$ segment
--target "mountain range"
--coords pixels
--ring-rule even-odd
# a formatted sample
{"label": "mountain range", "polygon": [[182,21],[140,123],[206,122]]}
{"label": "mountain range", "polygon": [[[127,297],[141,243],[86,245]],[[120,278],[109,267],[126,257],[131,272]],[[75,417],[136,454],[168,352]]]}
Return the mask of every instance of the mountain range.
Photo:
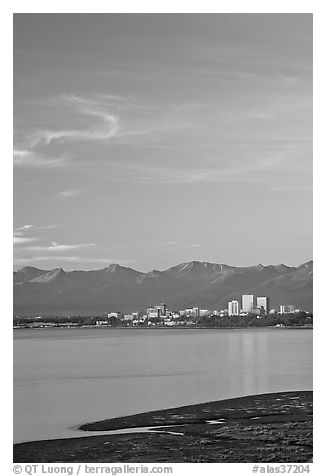
{"label": "mountain range", "polygon": [[73,271],[67,272],[62,269],[44,270],[33,267],[25,267],[14,272],[14,313],[24,315],[37,313],[42,315],[57,314],[84,315],[117,311],[126,312],[144,310],[149,306],[165,302],[170,310],[176,310],[188,307],[197,307],[211,309],[225,309],[228,301],[234,299],[240,300],[242,294],[250,293],[259,296],[270,296],[272,309],[284,304],[293,304],[296,308],[311,311],[313,304],[313,262],[309,261],[297,267],[291,267],[284,265],[258,265],[247,267],[240,267],[204,262],[190,261],[162,271],[154,270],[146,273],[116,264],[112,264],[104,269],[85,271]]}

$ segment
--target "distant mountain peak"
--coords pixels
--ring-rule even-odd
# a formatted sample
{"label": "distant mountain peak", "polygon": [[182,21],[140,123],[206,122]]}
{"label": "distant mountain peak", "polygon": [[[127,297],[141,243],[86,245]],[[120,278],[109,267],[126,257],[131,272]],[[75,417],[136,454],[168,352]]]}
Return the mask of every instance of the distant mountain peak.
{"label": "distant mountain peak", "polygon": [[61,268],[56,268],[54,269],[46,272],[40,276],[38,276],[31,280],[31,282],[38,283],[47,283],[52,281],[59,280],[67,276],[67,273]]}
{"label": "distant mountain peak", "polygon": [[299,268],[303,268],[303,267],[307,268],[311,268],[313,265],[313,260],[310,260],[304,263],[300,266],[299,267]]}
{"label": "distant mountain peak", "polygon": [[141,272],[129,267],[123,266],[117,263],[113,263],[108,266],[109,267],[104,268],[106,272],[111,273],[130,273],[135,274],[135,273],[139,274],[143,274]]}
{"label": "distant mountain peak", "polygon": [[24,266],[24,267],[18,270],[19,271],[28,271],[33,270],[42,271],[39,268],[31,266]]}
{"label": "distant mountain peak", "polygon": [[104,269],[109,272],[114,272],[118,271],[123,268],[122,266],[116,263],[112,263]]}

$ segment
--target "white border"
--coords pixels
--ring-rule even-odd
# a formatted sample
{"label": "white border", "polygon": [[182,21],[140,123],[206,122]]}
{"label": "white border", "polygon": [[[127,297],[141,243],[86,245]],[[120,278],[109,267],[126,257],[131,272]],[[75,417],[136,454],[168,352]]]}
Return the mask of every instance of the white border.
{"label": "white border", "polygon": [[[324,210],[326,202],[323,192],[325,188],[325,122],[324,115],[326,79],[325,74],[325,50],[326,40],[325,36],[326,24],[325,8],[322,1],[296,1],[292,0],[274,1],[209,1],[203,0],[195,2],[175,1],[143,1],[139,0],[114,2],[93,0],[89,2],[58,1],[24,1],[9,2],[1,7],[1,18],[2,100],[2,141],[1,174],[2,179],[1,196],[1,220],[4,225],[1,230],[1,259],[2,271],[1,275],[2,315],[2,373],[3,377],[2,394],[2,408],[5,416],[1,434],[1,447],[5,464],[4,474],[12,474],[12,280],[12,170],[10,158],[12,154],[12,13],[50,12],[65,13],[127,12],[132,13],[208,13],[314,13],[314,198],[314,265],[315,269],[314,290],[314,312],[316,319],[314,334],[314,398],[315,402],[314,445],[314,461],[312,470],[316,474],[322,474],[321,469],[324,451],[323,444],[325,395],[323,391],[324,359],[323,354],[326,316],[323,315],[323,273],[326,268],[324,249],[326,245],[325,218]],[[251,474],[251,465],[239,464],[222,464],[192,465],[177,465],[174,474],[194,474],[201,470],[207,474],[247,474]]]}

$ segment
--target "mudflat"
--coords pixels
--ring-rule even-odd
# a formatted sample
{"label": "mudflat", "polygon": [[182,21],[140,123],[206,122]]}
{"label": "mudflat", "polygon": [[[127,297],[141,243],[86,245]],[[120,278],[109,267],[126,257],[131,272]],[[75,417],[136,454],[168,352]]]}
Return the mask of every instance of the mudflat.
{"label": "mudflat", "polygon": [[[25,442],[14,445],[13,457],[14,463],[25,462],[76,462],[111,463],[120,462],[140,463],[163,462],[215,463],[222,462],[280,462],[303,463],[311,460],[313,451],[313,412],[313,395],[311,391],[293,391],[255,395],[160,410],[85,424],[80,427],[87,435],[94,431],[101,431],[105,432],[125,429],[126,433]],[[150,432],[130,433],[127,429],[151,427]]]}

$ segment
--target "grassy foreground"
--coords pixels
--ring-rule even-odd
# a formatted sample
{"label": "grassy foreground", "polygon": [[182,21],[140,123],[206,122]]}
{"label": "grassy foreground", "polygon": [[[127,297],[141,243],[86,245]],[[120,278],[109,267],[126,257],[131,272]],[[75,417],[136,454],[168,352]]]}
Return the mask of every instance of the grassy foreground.
{"label": "grassy foreground", "polygon": [[[283,462],[300,463],[310,461],[312,457],[312,391],[298,391],[256,395],[150,412],[86,424],[81,426],[86,435],[92,431],[102,431],[149,426],[157,427],[150,433],[134,433],[114,435],[92,436],[27,442],[14,445],[14,463],[27,462],[82,462],[107,463],[122,462],[139,463],[162,462],[181,463],[256,462]],[[159,428],[163,425],[172,425],[168,428]]]}

